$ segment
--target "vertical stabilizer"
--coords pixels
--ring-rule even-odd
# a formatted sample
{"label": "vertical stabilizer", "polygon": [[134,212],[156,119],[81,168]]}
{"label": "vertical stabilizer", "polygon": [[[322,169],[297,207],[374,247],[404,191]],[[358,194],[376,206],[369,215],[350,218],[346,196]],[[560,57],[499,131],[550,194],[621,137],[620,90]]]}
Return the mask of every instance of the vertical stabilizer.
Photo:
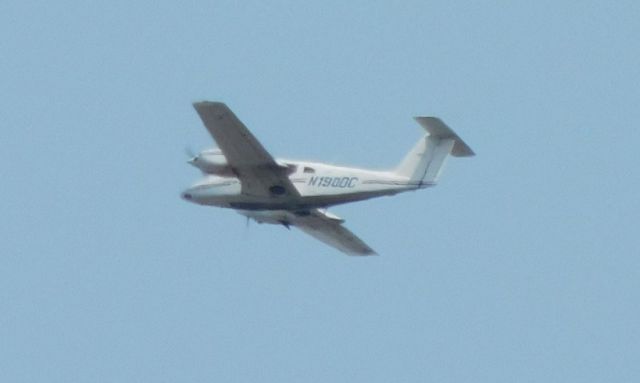
{"label": "vertical stabilizer", "polygon": [[396,169],[395,172],[415,182],[429,184],[437,182],[446,161],[449,155],[457,157],[473,156],[474,152],[445,124],[440,119],[433,117],[415,117],[416,121],[430,133],[421,138]]}

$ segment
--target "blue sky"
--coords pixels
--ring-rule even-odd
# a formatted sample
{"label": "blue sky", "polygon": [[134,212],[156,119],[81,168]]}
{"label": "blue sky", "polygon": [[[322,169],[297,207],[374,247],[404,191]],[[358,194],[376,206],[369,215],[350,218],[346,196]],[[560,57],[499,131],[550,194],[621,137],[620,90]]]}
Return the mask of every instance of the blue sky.
{"label": "blue sky", "polygon": [[[441,382],[638,381],[640,377],[640,262],[638,258],[639,177],[637,173],[640,111],[640,6],[635,2],[312,2],[63,2],[7,1],[0,4],[0,104],[2,180],[0,199],[0,380],[10,382],[175,382],[230,381]],[[298,232],[272,226],[249,225],[235,212],[187,204],[177,197],[199,174],[185,163],[184,147],[205,148],[213,145],[190,103],[202,99],[225,101],[274,155],[382,168],[396,165],[422,132],[411,116],[436,114],[454,128],[478,154],[474,159],[451,159],[437,188],[331,209],[382,256],[363,259],[347,257]]]}

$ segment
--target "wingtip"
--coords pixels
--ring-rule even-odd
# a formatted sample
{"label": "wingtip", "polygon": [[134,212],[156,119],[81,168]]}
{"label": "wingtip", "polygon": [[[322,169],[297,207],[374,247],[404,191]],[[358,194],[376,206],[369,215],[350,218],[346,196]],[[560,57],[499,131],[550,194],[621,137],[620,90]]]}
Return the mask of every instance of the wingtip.
{"label": "wingtip", "polygon": [[192,102],[192,105],[197,108],[197,107],[214,106],[227,106],[222,102],[216,101],[202,100],[200,101],[196,101]]}
{"label": "wingtip", "polygon": [[378,256],[380,255],[376,252],[372,250],[366,250],[368,251],[358,252],[348,252],[347,254],[351,256],[359,257],[366,256]]}

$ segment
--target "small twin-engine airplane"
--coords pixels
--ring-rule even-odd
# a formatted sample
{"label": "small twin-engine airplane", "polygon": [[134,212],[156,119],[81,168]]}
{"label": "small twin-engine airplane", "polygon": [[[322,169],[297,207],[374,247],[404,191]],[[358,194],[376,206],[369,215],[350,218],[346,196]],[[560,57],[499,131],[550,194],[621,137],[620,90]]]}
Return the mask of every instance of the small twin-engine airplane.
{"label": "small twin-engine airplane", "polygon": [[395,169],[384,171],[367,170],[312,162],[277,159],[271,156],[247,128],[224,103],[206,101],[194,103],[194,107],[219,148],[204,150],[192,158],[188,162],[202,171],[205,177],[182,193],[183,199],[199,204],[235,209],[239,213],[260,223],[279,224],[288,228],[293,226],[349,255],[371,255],[376,254],[369,246],[342,225],[344,220],[325,210],[330,206],[421,189],[436,185],[446,159],[450,155],[457,157],[474,156],[473,151],[446,125],[436,117],[416,117],[415,119],[428,133],[423,136]]}

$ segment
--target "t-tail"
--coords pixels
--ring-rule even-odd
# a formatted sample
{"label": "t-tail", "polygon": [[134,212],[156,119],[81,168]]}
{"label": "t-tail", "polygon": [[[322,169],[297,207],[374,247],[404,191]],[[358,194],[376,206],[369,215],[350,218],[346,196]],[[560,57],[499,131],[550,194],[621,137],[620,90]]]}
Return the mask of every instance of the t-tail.
{"label": "t-tail", "polygon": [[445,162],[449,155],[456,157],[465,157],[474,156],[475,154],[467,144],[450,128],[442,121],[435,117],[415,117],[415,119],[428,133],[420,139],[395,170],[396,174],[409,178],[410,181],[418,186],[431,185],[436,184],[444,166]]}

